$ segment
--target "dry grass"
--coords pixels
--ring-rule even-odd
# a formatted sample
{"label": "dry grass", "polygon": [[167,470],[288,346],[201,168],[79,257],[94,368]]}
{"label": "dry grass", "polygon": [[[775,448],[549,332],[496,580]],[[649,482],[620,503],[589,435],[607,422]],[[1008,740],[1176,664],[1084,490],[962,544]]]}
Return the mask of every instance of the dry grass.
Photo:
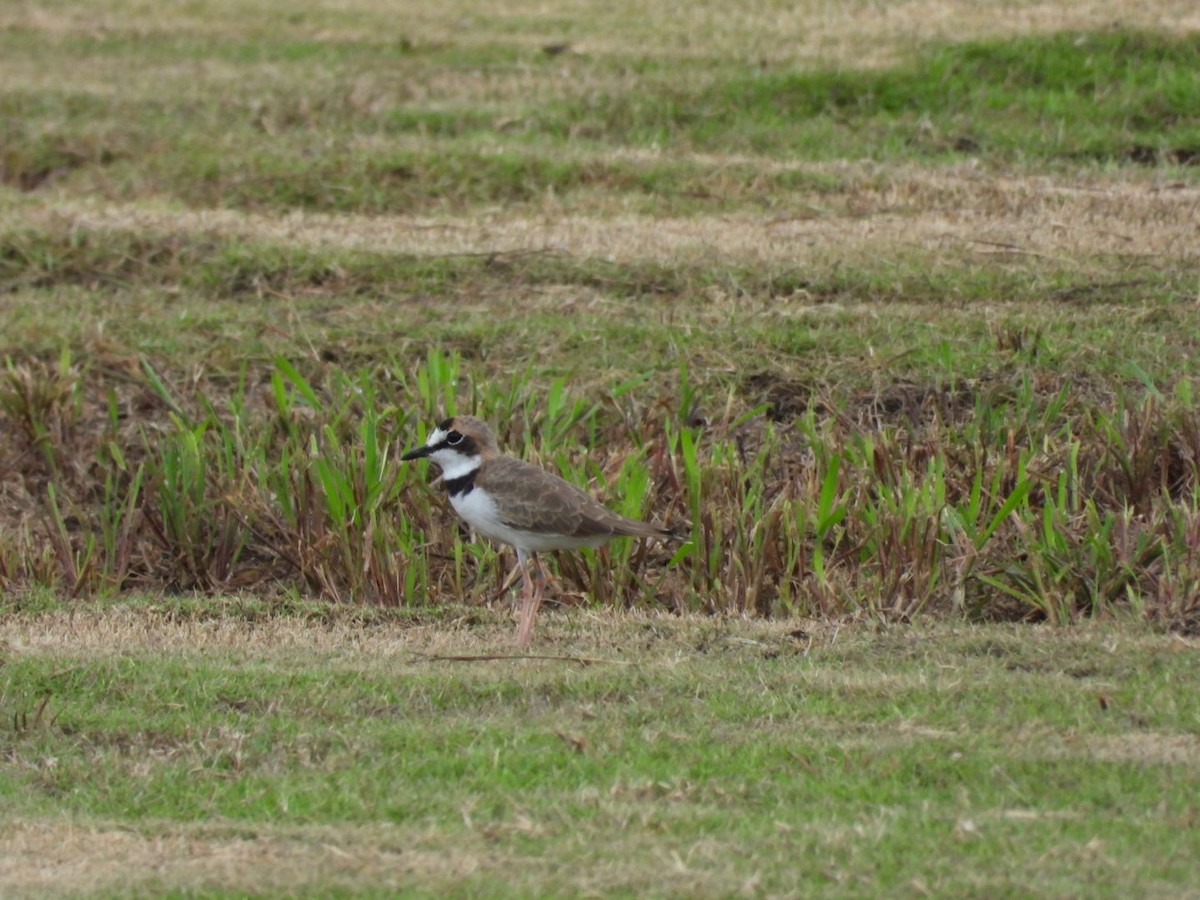
{"label": "dry grass", "polygon": [[0,15],[0,27],[69,36],[142,35],[169,34],[190,37],[229,37],[231,20],[239,23],[243,38],[279,35],[303,39],[316,27],[324,41],[410,41],[419,46],[485,47],[501,42],[535,51],[549,43],[567,41],[577,53],[691,59],[728,57],[780,64],[824,64],[887,65],[918,43],[1114,26],[1181,31],[1200,29],[1200,16],[1191,0],[1161,0],[1150,5],[1132,0],[989,0],[966,5],[945,0],[899,2],[806,0],[802,3],[768,2],[732,5],[711,0],[687,4],[684,14],[677,5],[629,2],[576,5],[559,16],[548,16],[544,4],[530,0],[507,0],[497,3],[467,0],[419,6],[398,16],[394,5],[379,0],[333,5],[312,2],[292,4],[284,22],[270,3],[251,7],[229,0],[207,3],[201,8],[112,0],[79,8],[24,5]]}
{"label": "dry grass", "polygon": [[449,889],[462,877],[498,872],[511,861],[489,857],[485,846],[421,849],[418,837],[408,830],[382,825],[367,827],[314,826],[253,834],[254,829],[220,825],[174,826],[142,833],[120,824],[52,822],[0,824],[0,877],[7,897],[47,897],[95,895],[153,894],[155,887],[262,895],[293,895],[318,882],[327,890],[347,890],[370,885],[373,891],[398,890],[417,884],[428,890],[439,884]]}
{"label": "dry grass", "polygon": [[[6,653],[63,654],[86,658],[112,655],[115,647],[130,653],[177,653],[252,654],[259,659],[308,652],[328,658],[348,654],[385,666],[404,663],[424,666],[431,657],[511,652],[511,624],[502,616],[481,623],[479,610],[463,609],[458,615],[420,617],[373,624],[357,618],[353,607],[329,610],[328,621],[312,622],[302,618],[266,616],[259,622],[238,615],[239,601],[229,601],[230,616],[213,615],[219,605],[196,617],[173,614],[171,603],[89,609],[85,607],[39,615],[14,617],[0,628],[0,645]],[[676,647],[683,647],[722,626],[708,617],[683,617],[644,611],[622,613],[588,609],[561,616],[548,614],[544,634],[547,644],[568,653],[573,645],[587,646],[620,662],[629,635],[662,631]],[[840,627],[834,623],[792,619],[745,621],[738,625],[739,639],[747,644],[787,642],[789,633],[804,629],[810,642],[820,643],[835,639]]]}
{"label": "dry grass", "polygon": [[624,214],[614,209],[600,216],[555,208],[552,199],[537,217],[495,211],[432,217],[334,215],[297,211],[281,217],[235,210],[187,209],[151,203],[118,204],[70,199],[40,204],[36,211],[16,206],[0,216],[0,228],[23,219],[82,229],[109,229],[243,238],[287,245],[434,256],[544,252],[624,263],[653,262],[677,266],[701,261],[730,266],[773,266],[837,260],[857,267],[885,257],[920,255],[932,267],[948,262],[1005,257],[1053,260],[1083,270],[1115,257],[1129,262],[1163,260],[1193,264],[1200,259],[1200,188],[1190,184],[1156,179],[1051,177],[962,170],[890,169],[841,164],[806,168],[839,177],[845,185],[835,196],[791,194],[775,214],[670,217]]}

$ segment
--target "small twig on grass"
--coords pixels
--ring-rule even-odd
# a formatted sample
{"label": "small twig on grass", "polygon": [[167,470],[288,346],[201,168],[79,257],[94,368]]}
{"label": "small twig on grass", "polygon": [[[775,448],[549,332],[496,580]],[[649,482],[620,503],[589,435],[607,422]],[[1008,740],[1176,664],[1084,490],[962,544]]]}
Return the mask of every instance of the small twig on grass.
{"label": "small twig on grass", "polygon": [[1130,288],[1141,287],[1148,283],[1148,279],[1139,278],[1109,282],[1089,282],[1062,288],[1051,292],[1050,296],[1059,299],[1071,299],[1079,296]]}
{"label": "small twig on grass", "polygon": [[1069,257],[1027,249],[1012,243],[982,239],[968,239],[968,243],[984,245],[996,249],[988,250],[981,250],[980,253],[1008,253],[1032,256],[1040,258],[1054,260],[1066,263],[1073,263],[1077,262]]}
{"label": "small twig on grass", "polygon": [[497,261],[518,259],[535,256],[551,256],[562,255],[562,251],[558,248],[550,246],[532,248],[520,248],[509,250],[466,251],[454,253],[442,254],[440,258],[455,258],[460,259],[481,258],[490,264]]}
{"label": "small twig on grass", "polygon": [[542,660],[572,662],[587,665],[605,663],[609,664],[630,665],[628,661],[609,659],[564,655],[542,654],[490,654],[468,655],[429,655],[412,652],[430,661],[449,661],[464,662],[487,661]]}

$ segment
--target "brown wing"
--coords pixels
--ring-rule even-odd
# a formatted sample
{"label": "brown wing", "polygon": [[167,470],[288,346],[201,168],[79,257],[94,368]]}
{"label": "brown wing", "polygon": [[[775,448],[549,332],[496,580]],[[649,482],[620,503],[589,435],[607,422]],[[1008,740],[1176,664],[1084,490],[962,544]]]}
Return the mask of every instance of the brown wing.
{"label": "brown wing", "polygon": [[529,463],[509,457],[498,457],[488,461],[475,482],[495,497],[499,507],[505,511],[505,525],[532,533],[555,533],[582,538],[622,535],[653,537],[668,536],[668,532],[651,524],[627,518],[607,509],[583,490],[555,475]]}

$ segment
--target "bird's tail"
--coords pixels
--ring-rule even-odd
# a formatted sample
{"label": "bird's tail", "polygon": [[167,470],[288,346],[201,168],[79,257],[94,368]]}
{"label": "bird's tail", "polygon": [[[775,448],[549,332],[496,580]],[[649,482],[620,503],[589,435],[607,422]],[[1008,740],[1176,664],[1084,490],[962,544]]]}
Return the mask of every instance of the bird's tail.
{"label": "bird's tail", "polygon": [[664,541],[685,541],[690,533],[690,525],[677,525],[667,528],[648,522],[628,519],[623,522],[619,533],[629,536],[638,537],[653,538]]}
{"label": "bird's tail", "polygon": [[662,528],[660,531],[664,539],[682,542],[689,539],[691,532],[691,528],[690,524],[684,523],[675,525],[670,528]]}

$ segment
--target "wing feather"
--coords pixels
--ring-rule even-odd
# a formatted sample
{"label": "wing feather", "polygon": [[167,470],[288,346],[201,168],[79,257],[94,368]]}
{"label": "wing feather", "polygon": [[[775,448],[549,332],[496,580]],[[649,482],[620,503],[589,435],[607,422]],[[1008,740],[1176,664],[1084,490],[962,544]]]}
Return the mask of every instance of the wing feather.
{"label": "wing feather", "polygon": [[582,538],[598,538],[617,535],[648,536],[663,536],[667,532],[650,524],[627,518],[609,510],[580,488],[539,467],[511,457],[498,457],[488,461],[475,482],[490,493],[504,512],[504,524],[517,530],[543,534],[555,533]]}

